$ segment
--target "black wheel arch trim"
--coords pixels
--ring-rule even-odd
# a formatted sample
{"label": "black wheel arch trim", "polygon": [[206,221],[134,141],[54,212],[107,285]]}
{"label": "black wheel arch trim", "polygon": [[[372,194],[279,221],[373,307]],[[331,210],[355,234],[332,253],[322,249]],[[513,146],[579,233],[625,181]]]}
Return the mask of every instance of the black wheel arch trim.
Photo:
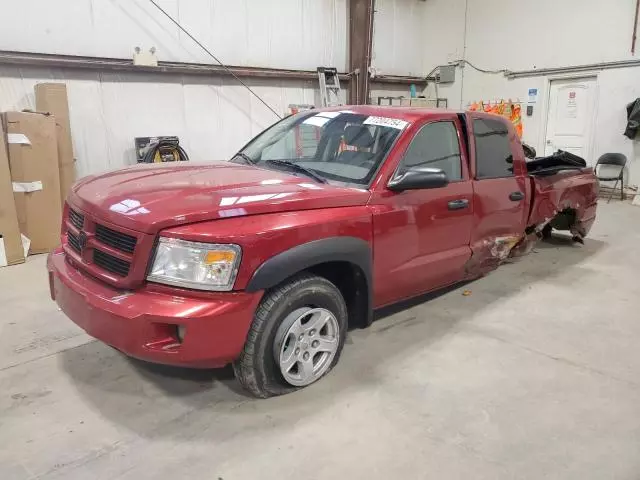
{"label": "black wheel arch trim", "polygon": [[366,325],[370,325],[373,319],[372,251],[369,243],[358,237],[343,236],[345,237],[330,237],[311,241],[294,247],[284,251],[267,260],[256,269],[246,287],[246,292],[254,292],[271,288],[299,272],[324,263],[339,261],[347,262],[358,266],[364,275],[367,286],[367,317],[365,321]]}

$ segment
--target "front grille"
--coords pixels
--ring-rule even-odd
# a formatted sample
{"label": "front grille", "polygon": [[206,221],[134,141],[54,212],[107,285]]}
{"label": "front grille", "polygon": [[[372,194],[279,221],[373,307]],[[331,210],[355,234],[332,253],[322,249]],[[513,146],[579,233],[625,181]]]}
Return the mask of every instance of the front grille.
{"label": "front grille", "polygon": [[111,255],[99,250],[94,250],[93,255],[93,263],[103,269],[122,277],[126,277],[128,275],[130,267],[130,263],[124,260],[119,259]]}
{"label": "front grille", "polygon": [[119,288],[134,288],[140,285],[144,280],[146,262],[150,255],[154,240],[153,236],[140,233],[115,225],[104,223],[91,212],[84,212],[75,206],[66,204],[64,249],[70,257],[71,263],[91,276],[109,285]]}
{"label": "front grille", "polygon": [[133,253],[137,242],[136,237],[119,232],[111,229],[99,224],[96,224],[95,229],[95,238],[100,242],[104,244],[126,253]]}
{"label": "front grille", "polygon": [[68,213],[69,219],[72,224],[79,230],[83,228],[84,222],[84,215],[81,214],[69,208]]}
{"label": "front grille", "polygon": [[75,251],[79,253],[81,249],[80,248],[78,237],[74,234],[72,232],[68,231],[67,233],[67,237],[68,245]]}

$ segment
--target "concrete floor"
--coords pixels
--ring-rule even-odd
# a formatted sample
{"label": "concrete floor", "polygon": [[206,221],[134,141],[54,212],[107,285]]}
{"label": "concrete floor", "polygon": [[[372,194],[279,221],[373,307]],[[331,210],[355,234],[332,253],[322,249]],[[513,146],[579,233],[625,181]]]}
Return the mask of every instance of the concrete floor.
{"label": "concrete floor", "polygon": [[[64,316],[48,298],[44,256],[32,257],[25,265],[0,269],[0,479],[162,479],[166,478],[249,479],[387,479],[391,478],[478,479],[516,478],[599,479],[640,479],[640,293],[640,208],[614,202],[600,207],[599,219],[584,247],[559,237],[538,247],[534,253],[475,282],[377,320],[369,330],[352,331],[339,366],[319,384],[290,396],[258,401],[244,396],[228,371],[194,371],[156,366],[133,361],[87,336]],[[465,287],[473,293],[463,297]]]}

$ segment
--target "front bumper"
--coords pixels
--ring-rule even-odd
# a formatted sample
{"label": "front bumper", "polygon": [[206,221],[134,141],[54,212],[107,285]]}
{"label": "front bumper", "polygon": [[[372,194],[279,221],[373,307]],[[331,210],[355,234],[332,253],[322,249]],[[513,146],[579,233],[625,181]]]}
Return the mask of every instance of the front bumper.
{"label": "front bumper", "polygon": [[[197,291],[191,295],[186,290],[147,286],[135,291],[116,290],[76,269],[67,262],[61,248],[49,255],[47,262],[52,297],[68,317],[92,336],[118,349],[130,356],[152,362],[201,368],[221,367],[236,359],[241,351],[262,293],[227,292],[203,294]],[[178,325],[185,328],[182,342],[178,337]]]}

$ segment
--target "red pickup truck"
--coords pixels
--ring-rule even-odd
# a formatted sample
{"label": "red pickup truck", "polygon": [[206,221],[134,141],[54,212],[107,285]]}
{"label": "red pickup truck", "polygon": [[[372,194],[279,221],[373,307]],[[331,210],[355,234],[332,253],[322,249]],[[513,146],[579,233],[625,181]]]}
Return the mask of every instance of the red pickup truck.
{"label": "red pickup truck", "polygon": [[64,210],[62,245],[47,258],[52,297],[68,316],[91,335],[133,357],[160,363],[206,368],[233,364],[237,379],[255,396],[264,397],[286,393],[319,380],[338,362],[348,327],[370,325],[375,309],[462,281],[479,277],[510,256],[523,253],[553,228],[569,231],[580,242],[596,218],[597,183],[592,170],[582,164],[549,159],[527,163],[521,143],[507,119],[482,113],[388,107],[357,106],[302,112],[283,119],[254,138],[231,161],[142,165],[82,179],[73,187]]}

